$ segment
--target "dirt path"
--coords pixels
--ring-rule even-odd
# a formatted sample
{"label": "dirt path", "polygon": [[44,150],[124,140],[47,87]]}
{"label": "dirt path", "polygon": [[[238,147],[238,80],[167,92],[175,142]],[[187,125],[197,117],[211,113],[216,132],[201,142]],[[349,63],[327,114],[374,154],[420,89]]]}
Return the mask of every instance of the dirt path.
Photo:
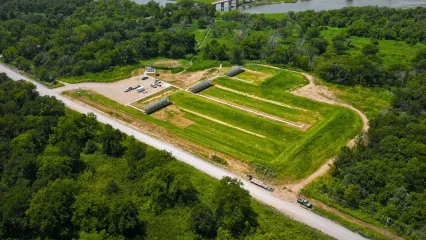
{"label": "dirt path", "polygon": [[[287,70],[288,71],[295,72],[303,75],[309,80],[309,84],[293,91],[292,93],[296,95],[308,98],[313,100],[330,104],[338,105],[346,107],[356,112],[361,118],[363,122],[363,126],[362,131],[364,132],[368,131],[369,127],[369,123],[366,115],[359,110],[350,105],[339,100],[328,88],[324,86],[320,86],[316,85],[314,77],[306,73]],[[322,166],[315,172],[308,177],[297,183],[285,185],[282,187],[296,194],[299,194],[301,189],[318,177],[326,173],[330,168],[335,159],[331,158]],[[356,140],[354,137],[346,146],[353,147]]]}
{"label": "dirt path", "polygon": [[209,33],[211,29],[210,27],[204,36],[204,38],[203,39],[199,45],[196,50],[199,50],[202,46]]}

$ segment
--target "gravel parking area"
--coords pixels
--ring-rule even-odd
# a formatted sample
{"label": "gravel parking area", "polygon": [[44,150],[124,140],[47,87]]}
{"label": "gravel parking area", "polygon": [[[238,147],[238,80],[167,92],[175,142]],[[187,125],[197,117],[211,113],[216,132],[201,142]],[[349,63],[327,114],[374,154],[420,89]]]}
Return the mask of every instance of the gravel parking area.
{"label": "gravel parking area", "polygon": [[[170,86],[170,84],[162,81],[160,86],[154,88],[150,85],[155,83],[155,77],[149,77],[145,80],[141,80],[142,76],[135,77],[112,83],[89,83],[69,84],[65,86],[57,89],[61,92],[80,88],[92,90],[109,98],[115,101],[124,105],[127,105],[161,91]],[[134,87],[138,85],[145,87],[145,91],[138,93],[135,89],[128,92],[124,92],[125,89],[129,87]]]}

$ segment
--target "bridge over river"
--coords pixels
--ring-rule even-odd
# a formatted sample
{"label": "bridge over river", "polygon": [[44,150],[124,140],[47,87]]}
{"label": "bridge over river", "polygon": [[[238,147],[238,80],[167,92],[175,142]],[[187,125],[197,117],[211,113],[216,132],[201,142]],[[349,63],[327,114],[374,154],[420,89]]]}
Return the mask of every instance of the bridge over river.
{"label": "bridge over river", "polygon": [[251,3],[255,0],[218,0],[220,1],[213,2],[212,5],[216,6],[220,4],[221,6],[221,10],[224,11],[225,9],[225,5],[228,4],[228,8],[229,8],[233,7],[232,2],[236,1],[235,2],[235,6],[237,7],[244,4],[249,3]]}

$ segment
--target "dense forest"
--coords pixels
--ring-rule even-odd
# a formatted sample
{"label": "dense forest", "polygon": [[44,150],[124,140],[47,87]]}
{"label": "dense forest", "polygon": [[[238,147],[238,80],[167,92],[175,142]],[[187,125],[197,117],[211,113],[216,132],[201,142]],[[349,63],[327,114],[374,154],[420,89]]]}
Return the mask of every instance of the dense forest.
{"label": "dense forest", "polygon": [[[261,60],[273,64],[294,67],[307,71],[313,71],[318,75],[328,81],[349,85],[359,84],[369,86],[402,86],[412,66],[410,62],[394,62],[388,66],[384,66],[378,45],[380,40],[395,40],[413,45],[426,43],[426,8],[406,9],[401,9],[370,7],[355,8],[351,7],[337,10],[315,12],[309,11],[294,13],[267,15],[258,15],[244,14],[237,11],[228,12],[221,15],[221,21],[212,25],[213,37],[203,50],[203,56],[207,59],[228,60],[234,63],[241,63],[245,60]],[[370,42],[361,49],[356,49],[352,41],[352,37],[362,37]],[[424,70],[426,65],[424,61],[416,63],[416,70]],[[329,35],[337,30],[337,34]]]}
{"label": "dense forest", "polygon": [[39,96],[33,84],[22,81],[12,81],[2,72],[0,78],[0,239],[177,239],[235,239],[328,239],[326,236],[251,200],[249,193],[241,187],[241,182],[227,177],[217,181],[176,160],[167,152],[156,150],[141,143],[108,125],[98,123],[94,114],[82,115],[66,109],[64,104],[51,97]]}
{"label": "dense forest", "polygon": [[[335,10],[317,12],[311,11],[271,15],[257,14],[244,14],[237,11],[215,13],[215,9],[209,4],[197,3],[191,0],[179,1],[175,4],[168,3],[163,7],[153,1],[141,6],[129,0],[69,1],[65,5],[60,1],[43,1],[3,0],[0,4],[0,48],[4,61],[36,76],[42,81],[51,82],[60,77],[80,76],[91,72],[95,73],[121,66],[137,64],[139,60],[160,57],[191,59],[195,55],[195,69],[202,67],[212,67],[209,61],[215,60],[241,64],[248,61],[263,61],[271,64],[292,67],[314,72],[327,81],[349,85],[359,84],[369,86],[403,86],[412,68],[419,72],[426,68],[426,62],[417,62],[414,67],[411,62],[396,60],[390,63],[385,63],[379,48],[380,40],[394,40],[413,45],[426,43],[426,8],[398,9],[380,7],[352,7]],[[212,30],[201,49],[196,51],[195,31],[206,28]],[[353,37],[362,37],[370,42],[359,49],[353,44]]]}
{"label": "dense forest", "polygon": [[59,0],[29,1],[12,0],[3,2],[0,6],[0,50],[5,61],[14,65],[20,69],[34,74],[42,81],[50,82],[58,77],[83,75],[87,72],[99,72],[115,66],[132,64],[141,59],[148,59],[160,56],[174,58],[181,58],[195,51],[195,38],[193,33],[184,29],[198,18],[201,25],[214,15],[214,10],[211,5],[197,4],[191,1],[181,1],[177,4],[166,4],[163,8],[154,2],[144,5],[139,5],[129,0],[115,0],[85,1],[77,0],[64,2]]}
{"label": "dense forest", "polygon": [[[337,203],[345,207],[362,213],[364,217],[371,218],[392,229],[399,234],[415,239],[426,239],[426,114],[426,70],[414,76],[410,76],[407,80],[406,87],[396,89],[394,93],[395,97],[391,108],[383,112],[375,119],[370,122],[370,129],[367,135],[367,141],[360,141],[355,149],[344,148],[332,168],[331,179],[322,179],[309,188],[307,193],[322,200]],[[426,61],[426,51],[421,56],[417,56],[417,62]]]}

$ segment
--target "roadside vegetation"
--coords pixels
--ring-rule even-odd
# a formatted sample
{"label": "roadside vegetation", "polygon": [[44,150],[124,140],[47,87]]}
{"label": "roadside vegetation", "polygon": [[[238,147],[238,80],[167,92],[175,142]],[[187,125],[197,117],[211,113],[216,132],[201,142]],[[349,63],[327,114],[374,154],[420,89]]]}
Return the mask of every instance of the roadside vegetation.
{"label": "roadside vegetation", "polygon": [[83,115],[65,108],[62,103],[51,97],[40,97],[31,83],[11,80],[4,74],[0,74],[0,123],[2,127],[0,133],[0,192],[0,239],[33,239],[37,238],[62,239],[172,239],[176,238],[261,239],[331,239],[321,233],[291,219],[251,199],[248,192],[241,188],[241,183],[231,178],[216,180],[174,159],[169,153],[157,150],[137,141],[131,136],[127,136],[110,126],[98,123],[94,114]]}

